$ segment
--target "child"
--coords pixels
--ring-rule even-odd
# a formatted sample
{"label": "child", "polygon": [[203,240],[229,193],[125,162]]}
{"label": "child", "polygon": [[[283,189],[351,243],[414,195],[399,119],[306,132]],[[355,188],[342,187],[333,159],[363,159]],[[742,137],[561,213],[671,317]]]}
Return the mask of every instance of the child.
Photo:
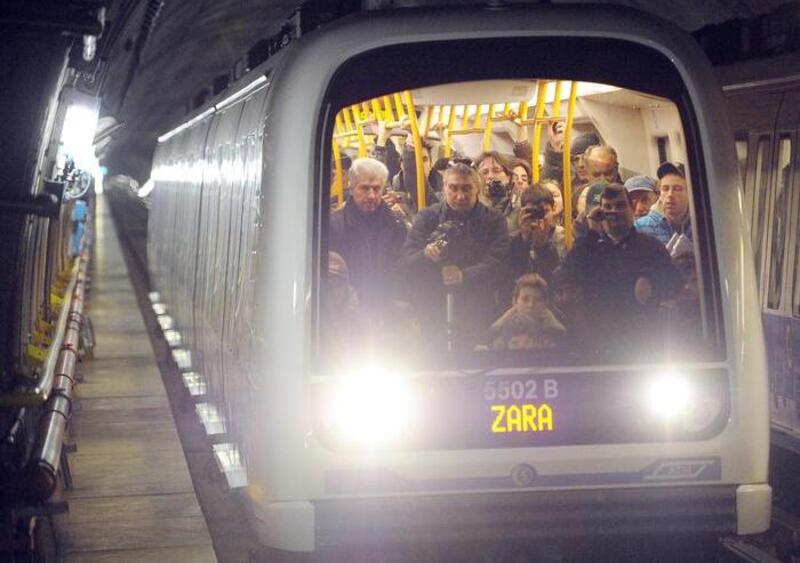
{"label": "child", "polygon": [[[523,348],[534,349],[555,347],[564,336],[567,330],[558,320],[550,309],[547,284],[542,277],[534,273],[522,275],[516,282],[511,308],[504,313],[490,328],[490,341],[494,349],[508,347],[508,330],[504,331],[504,325],[513,322],[521,328],[525,323],[525,318],[521,318],[520,314],[528,318],[533,322],[533,328],[530,332],[531,342]],[[523,329],[513,329],[521,334]]]}

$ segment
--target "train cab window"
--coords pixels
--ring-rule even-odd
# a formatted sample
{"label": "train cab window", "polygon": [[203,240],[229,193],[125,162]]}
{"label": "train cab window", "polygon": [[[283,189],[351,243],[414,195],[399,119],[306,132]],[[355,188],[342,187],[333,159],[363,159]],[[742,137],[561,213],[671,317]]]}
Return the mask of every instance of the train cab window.
{"label": "train cab window", "polygon": [[773,201],[771,244],[767,306],[771,309],[778,309],[780,305],[781,295],[783,284],[783,268],[786,238],[791,214],[789,199],[791,176],[792,137],[788,134],[780,134],[778,142],[774,184],[775,185]]}
{"label": "train cab window", "polygon": [[755,256],[756,279],[760,281],[762,246],[765,230],[766,219],[765,215],[768,192],[767,188],[769,160],[768,155],[771,136],[763,135],[759,137],[757,144],[752,191],[754,200],[751,224],[751,233],[753,248]]}
{"label": "train cab window", "polygon": [[[681,350],[681,359],[719,348],[709,345],[719,334],[709,329],[708,310],[716,282],[703,266],[709,241],[697,222],[698,195],[693,188],[692,163],[681,111],[670,99],[604,83],[528,78],[445,83],[377,95],[339,108],[332,119],[331,137],[324,140],[330,174],[321,256],[320,351],[335,363],[362,361],[365,355],[428,368],[439,361],[467,368],[553,362],[581,362],[613,354],[615,360],[646,361]],[[653,135],[671,138],[671,160],[663,162]]]}

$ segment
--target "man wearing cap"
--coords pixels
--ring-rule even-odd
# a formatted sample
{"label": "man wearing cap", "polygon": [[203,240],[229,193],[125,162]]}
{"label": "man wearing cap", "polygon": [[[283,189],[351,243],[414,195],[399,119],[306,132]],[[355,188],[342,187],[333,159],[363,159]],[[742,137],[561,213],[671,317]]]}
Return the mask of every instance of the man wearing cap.
{"label": "man wearing cap", "polygon": [[691,224],[689,214],[689,196],[683,163],[665,162],[659,166],[657,173],[660,195],[658,201],[648,214],[636,220],[635,227],[639,232],[650,235],[658,239],[662,244],[667,245],[675,235],[683,235],[691,240]]}
{"label": "man wearing cap", "polygon": [[648,176],[642,175],[638,175],[632,177],[625,181],[624,185],[630,197],[634,210],[634,217],[638,219],[648,214],[652,206],[656,203],[658,196],[656,189],[656,180]]}
{"label": "man wearing cap", "polygon": [[581,320],[575,328],[577,339],[598,351],[613,351],[638,350],[637,344],[656,346],[660,341],[658,315],[659,303],[677,296],[682,284],[680,275],[673,265],[664,246],[652,237],[637,232],[633,227],[633,210],[626,189],[620,184],[609,184],[603,189],[600,206],[593,209],[587,216],[588,222],[599,224],[602,232],[591,231],[588,235],[577,241],[573,250],[566,258],[563,265],[564,275],[580,288]]}

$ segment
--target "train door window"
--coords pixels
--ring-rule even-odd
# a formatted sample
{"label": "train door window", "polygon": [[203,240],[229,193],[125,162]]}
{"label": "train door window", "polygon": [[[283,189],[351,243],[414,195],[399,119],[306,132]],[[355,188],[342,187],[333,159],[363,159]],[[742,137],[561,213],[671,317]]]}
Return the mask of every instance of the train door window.
{"label": "train door window", "polygon": [[791,157],[793,148],[791,135],[784,133],[779,135],[774,173],[774,190],[772,220],[771,246],[767,298],[767,306],[771,309],[780,309],[781,295],[783,284],[783,270],[786,238],[789,226],[791,211],[789,198],[791,178]]}
{"label": "train door window", "polygon": [[754,199],[753,214],[751,221],[751,230],[752,242],[755,255],[755,264],[757,276],[757,280],[760,280],[762,249],[766,221],[765,212],[767,207],[768,193],[768,172],[769,162],[768,155],[770,140],[770,135],[761,135],[757,142],[753,184],[753,195]]}
{"label": "train door window", "polygon": [[735,141],[735,148],[741,185],[745,191],[744,194],[746,198],[747,195],[746,173],[747,169],[748,143],[748,139],[746,135],[737,135]]}

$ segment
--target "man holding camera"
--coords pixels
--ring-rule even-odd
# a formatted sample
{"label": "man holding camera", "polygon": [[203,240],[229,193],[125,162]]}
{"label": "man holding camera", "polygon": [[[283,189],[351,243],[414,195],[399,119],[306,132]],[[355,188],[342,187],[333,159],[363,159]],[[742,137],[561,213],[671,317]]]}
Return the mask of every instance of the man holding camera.
{"label": "man holding camera", "polygon": [[510,258],[511,279],[515,280],[526,273],[537,273],[548,283],[552,273],[562,262],[566,253],[564,228],[555,224],[553,212],[554,200],[552,193],[538,183],[523,190],[520,198],[519,223],[519,233],[511,239]]}
{"label": "man holding camera", "polygon": [[478,342],[493,319],[497,310],[497,283],[505,267],[509,246],[508,232],[505,218],[498,212],[480,203],[478,197],[481,181],[476,170],[466,162],[451,161],[444,173],[444,201],[426,208],[417,214],[402,251],[402,262],[408,274],[409,296],[414,303],[430,342],[438,344],[443,337],[461,349],[470,349]]}
{"label": "man holding camera", "polygon": [[612,183],[604,187],[599,204],[586,215],[591,228],[587,236],[579,239],[571,253],[564,260],[563,269],[565,276],[580,288],[581,300],[581,321],[574,327],[578,340],[598,351],[639,351],[640,345],[651,347],[660,343],[658,308],[661,302],[675,297],[681,289],[682,283],[680,275],[673,265],[665,248],[655,238],[638,232],[633,228],[634,216],[629,196],[623,185]]}
{"label": "man holding camera", "polygon": [[475,162],[478,172],[484,183],[485,188],[481,198],[485,206],[493,208],[506,216],[510,215],[513,209],[511,200],[512,178],[512,165],[507,159],[496,151],[488,151],[481,154]]}

